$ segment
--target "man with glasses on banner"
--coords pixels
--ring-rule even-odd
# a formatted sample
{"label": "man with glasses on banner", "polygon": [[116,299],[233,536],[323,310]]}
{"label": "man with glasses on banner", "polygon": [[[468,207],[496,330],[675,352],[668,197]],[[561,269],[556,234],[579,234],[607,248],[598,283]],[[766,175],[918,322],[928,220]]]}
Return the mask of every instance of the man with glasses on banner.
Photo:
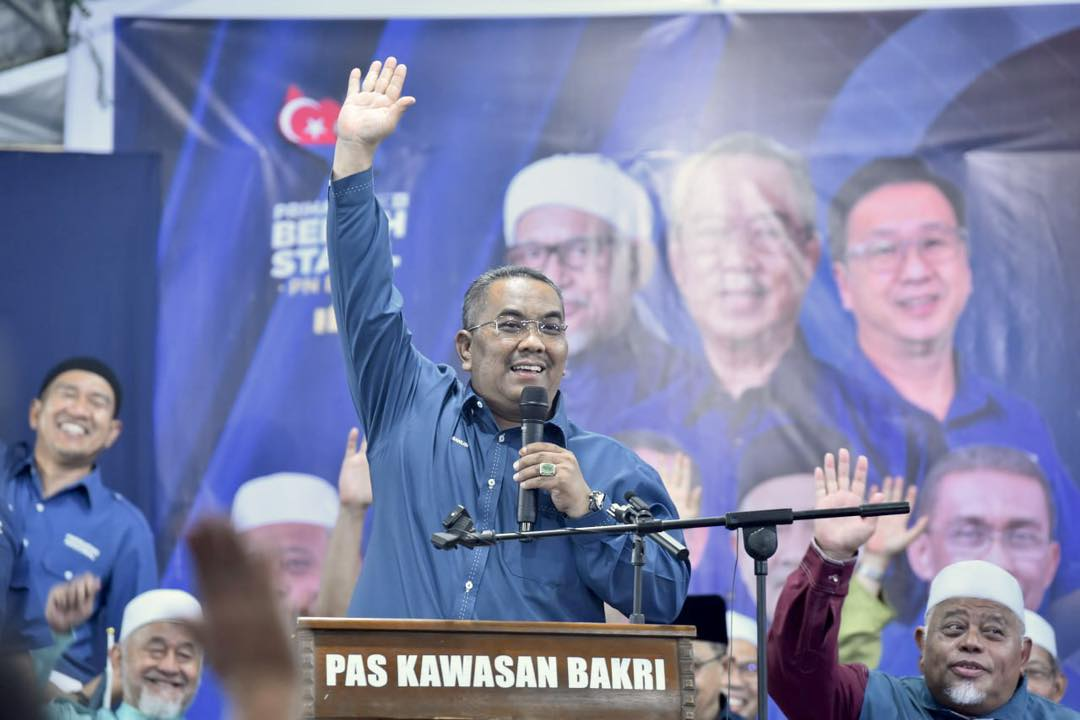
{"label": "man with glasses on banner", "polygon": [[[958,188],[914,157],[891,157],[874,160],[856,172],[838,191],[830,209],[830,250],[841,301],[855,318],[858,350],[848,368],[850,378],[874,394],[908,406],[912,420],[924,427],[934,454],[966,445],[1007,445],[1033,455],[1046,477],[1061,518],[1080,514],[1080,495],[1057,453],[1051,433],[1034,407],[1011,391],[979,375],[957,351],[954,335],[973,288],[969,241],[964,225],[964,200]],[[1054,603],[1080,602],[1076,593],[1080,583],[1080,526],[1065,522],[1060,526],[1061,563],[1043,613],[1055,621]],[[897,657],[887,652],[883,667]],[[903,673],[911,667],[889,667]]]}
{"label": "man with glasses on banner", "polygon": [[[461,383],[452,368],[432,362],[417,350],[402,315],[402,298],[395,285],[387,220],[372,191],[374,153],[416,99],[401,95],[407,69],[392,58],[372,64],[361,84],[361,70],[353,69],[338,124],[327,228],[334,306],[339,320],[351,394],[366,431],[374,498],[371,540],[349,610],[351,617],[604,621],[604,602],[628,614],[632,606],[631,537],[587,535],[442,552],[434,548],[429,538],[445,514],[461,503],[481,530],[514,530],[519,490],[538,489],[536,530],[611,523],[609,501],[635,490],[658,518],[674,517],[674,507],[655,471],[615,440],[583,431],[568,419],[560,388],[568,351],[563,303],[557,285],[536,270],[513,265],[485,272],[468,287],[454,346],[470,383]],[[645,568],[643,590],[645,617],[656,622],[670,622],[681,607],[689,580],[689,565],[651,549]],[[546,388],[552,409],[543,429],[544,442],[521,447],[520,396],[527,385]]]}
{"label": "man with glasses on banner", "polygon": [[597,154],[558,154],[533,162],[519,171],[508,186],[504,200],[504,229],[507,262],[543,272],[561,288],[565,309],[570,356],[562,385],[571,413],[579,423],[604,431],[622,429],[612,408],[614,400],[628,412],[641,412],[634,407],[652,393],[663,389],[681,377],[679,357],[667,345],[663,328],[637,293],[651,278],[655,255],[652,241],[654,208],[643,186],[610,158]]}
{"label": "man with glasses on banner", "polygon": [[[921,441],[909,438],[910,427],[896,403],[865,393],[812,354],[798,323],[803,301],[819,258],[821,242],[814,223],[816,198],[805,158],[775,140],[750,133],[737,133],[720,139],[682,163],[675,174],[669,199],[670,225],[667,250],[673,278],[701,339],[704,361],[693,375],[700,385],[684,418],[687,446],[705,473],[702,516],[722,514],[736,507],[737,470],[744,452],[760,437],[774,433],[804,457],[816,457],[831,439],[841,435],[873,459],[874,472],[912,476],[925,472]],[[727,531],[710,532],[708,564],[695,568],[693,594],[725,592],[734,571]]]}

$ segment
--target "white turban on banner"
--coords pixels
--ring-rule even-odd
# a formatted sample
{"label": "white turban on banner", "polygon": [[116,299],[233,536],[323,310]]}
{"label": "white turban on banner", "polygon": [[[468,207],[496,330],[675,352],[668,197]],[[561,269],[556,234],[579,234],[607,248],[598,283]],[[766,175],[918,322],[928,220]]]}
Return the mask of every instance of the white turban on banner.
{"label": "white turban on banner", "polygon": [[299,523],[316,525],[331,528],[335,525],[339,504],[336,490],[326,481],[314,475],[299,473],[282,472],[249,480],[240,487],[233,500],[231,517],[233,523],[238,532],[268,525],[286,523]]}
{"label": "white turban on banner", "polygon": [[726,615],[728,630],[729,643],[739,639],[748,642],[756,647],[758,643],[757,630],[757,625],[755,620],[743,614],[733,611],[728,611]]}
{"label": "white turban on banner", "polygon": [[533,208],[549,205],[564,206],[584,211],[608,221],[623,238],[639,240],[648,245],[651,241],[653,212],[648,195],[642,186],[610,159],[598,154],[560,154],[541,159],[521,169],[509,184],[504,201],[504,229],[506,246],[511,247],[517,244],[516,227],[519,218]]}

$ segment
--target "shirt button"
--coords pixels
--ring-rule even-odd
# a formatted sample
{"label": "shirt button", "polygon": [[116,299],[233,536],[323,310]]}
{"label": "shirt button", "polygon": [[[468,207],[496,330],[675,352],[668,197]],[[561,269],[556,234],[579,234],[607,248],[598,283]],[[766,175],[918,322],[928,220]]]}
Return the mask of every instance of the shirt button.
{"label": "shirt button", "polygon": [[72,571],[68,570],[64,572],[64,576],[66,580],[70,580],[74,577]]}
{"label": "shirt button", "polygon": [[505,440],[505,434],[500,434],[498,437],[498,441],[499,443],[503,443]]}
{"label": "shirt button", "polygon": [[839,582],[839,578],[838,576],[834,574],[829,576],[829,580],[833,583],[835,584]]}
{"label": "shirt button", "polygon": [[30,543],[30,540],[27,538],[23,538],[23,545],[24,547],[28,547]]}
{"label": "shirt button", "polygon": [[466,592],[468,592],[472,590],[473,586],[474,586],[472,581],[471,580],[467,580],[465,584],[465,588]]}
{"label": "shirt button", "polygon": [[39,513],[44,511],[45,508],[43,504],[39,502],[35,505],[36,509]]}
{"label": "shirt button", "polygon": [[483,402],[479,400],[478,400],[476,404],[477,408],[483,408]]}
{"label": "shirt button", "polygon": [[487,482],[489,488],[494,488],[496,482],[494,478],[489,478]]}

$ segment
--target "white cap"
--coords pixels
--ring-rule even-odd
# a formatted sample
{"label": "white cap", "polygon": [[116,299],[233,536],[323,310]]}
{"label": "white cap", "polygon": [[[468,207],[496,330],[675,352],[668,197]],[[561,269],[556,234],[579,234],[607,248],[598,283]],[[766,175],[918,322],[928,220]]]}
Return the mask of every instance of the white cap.
{"label": "white cap", "polygon": [[1025,610],[1025,636],[1031,639],[1033,644],[1041,647],[1057,660],[1058,657],[1056,643],[1056,635],[1051,625],[1042,617],[1033,611]]}
{"label": "white cap", "polygon": [[156,622],[178,622],[183,621],[196,623],[202,620],[201,606],[197,599],[185,591],[174,589],[156,589],[141,593],[128,602],[123,613],[119,639],[121,643],[136,630],[145,625]]}
{"label": "white cap", "polygon": [[727,611],[726,616],[728,631],[729,644],[737,640],[743,640],[757,647],[758,643],[757,630],[757,625],[755,620],[743,614],[733,611]]}
{"label": "white cap", "polygon": [[995,564],[981,560],[967,560],[951,564],[940,570],[931,583],[927,605],[927,615],[935,605],[945,600],[953,598],[969,598],[993,601],[1005,606],[1012,611],[1023,625],[1025,612],[1022,590],[1017,580],[1008,572]]}
{"label": "white cap", "polygon": [[286,523],[299,523],[317,525],[331,529],[335,524],[338,511],[338,497],[335,488],[321,478],[310,474],[282,472],[253,479],[243,484],[234,496],[231,515],[234,526],[239,532],[268,525]]}
{"label": "white cap", "polygon": [[622,237],[641,241],[650,247],[653,217],[652,205],[644,188],[612,160],[600,154],[562,154],[548,157],[532,163],[518,172],[508,186],[504,201],[504,230],[506,246],[511,247],[517,244],[516,227],[518,219],[526,212],[539,206],[556,205],[578,209],[604,219],[611,224]]}

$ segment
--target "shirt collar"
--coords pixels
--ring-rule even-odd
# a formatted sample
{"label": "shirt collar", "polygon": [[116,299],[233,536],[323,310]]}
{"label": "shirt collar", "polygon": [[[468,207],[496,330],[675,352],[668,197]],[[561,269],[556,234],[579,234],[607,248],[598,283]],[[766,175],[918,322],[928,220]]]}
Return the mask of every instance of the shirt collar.
{"label": "shirt collar", "polygon": [[[107,491],[101,480],[100,469],[96,464],[90,473],[66,488],[62,492],[84,492],[91,507],[104,501]],[[33,462],[33,454],[31,450],[23,456],[16,459],[12,467],[12,477],[22,477],[35,484],[39,493],[43,496],[43,489],[40,476]]]}
{"label": "shirt collar", "polygon": [[993,718],[993,720],[1025,720],[1029,694],[1026,687],[1026,679],[1021,674],[1021,679],[1015,691],[1007,703],[995,710],[990,715],[969,716],[958,713],[943,706],[933,697],[927,686],[924,678],[921,677],[917,693],[919,702],[924,708],[950,714],[958,718],[974,717],[985,718]]}
{"label": "shirt collar", "polygon": [[[988,415],[1000,412],[1002,406],[992,385],[973,371],[969,363],[954,351],[954,364],[956,375],[956,390],[945,419],[945,425],[963,425],[980,420]],[[849,370],[864,387],[878,393],[883,393],[893,400],[911,407],[919,412],[926,413],[914,406],[900,395],[891,384],[870,361],[860,348],[855,348]]]}
{"label": "shirt collar", "polygon": [[[469,382],[466,390],[465,397],[462,403],[462,411],[465,418],[476,421],[483,419],[484,425],[490,425],[490,430],[494,432],[499,429],[491,412],[488,402],[480,397]],[[565,405],[561,391],[556,393],[554,404],[554,411],[550,418],[546,421],[546,425],[555,427],[562,435],[563,446],[566,438],[570,436],[570,421],[566,414]]]}

